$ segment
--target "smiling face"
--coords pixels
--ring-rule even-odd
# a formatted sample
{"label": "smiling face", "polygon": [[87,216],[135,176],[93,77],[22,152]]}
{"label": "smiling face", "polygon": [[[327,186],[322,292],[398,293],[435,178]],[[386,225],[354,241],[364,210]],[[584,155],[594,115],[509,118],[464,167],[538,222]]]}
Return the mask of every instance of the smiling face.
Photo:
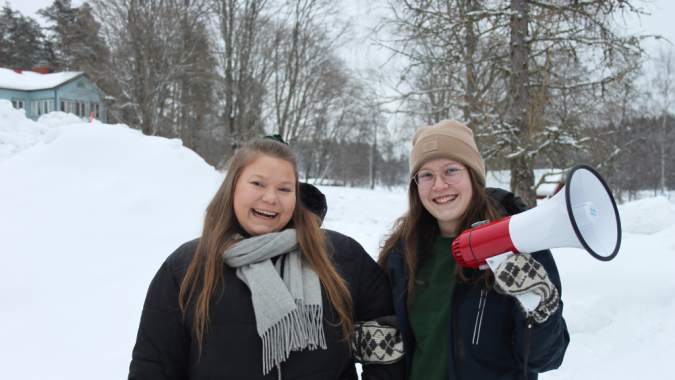
{"label": "smiling face", "polygon": [[296,176],[293,166],[287,161],[265,155],[261,155],[255,159],[244,168],[237,181],[234,192],[234,209],[237,220],[243,229],[252,236],[257,236],[282,230],[289,222],[293,214],[296,203]]}
{"label": "smiling face", "polygon": [[459,233],[458,228],[460,219],[469,206],[472,196],[472,186],[468,171],[466,173],[462,173],[461,178],[456,184],[450,185],[443,181],[440,175],[448,167],[453,165],[462,167],[466,166],[456,161],[445,158],[439,158],[428,161],[421,166],[419,171],[428,170],[436,174],[435,182],[430,189],[425,189],[418,187],[419,196],[423,205],[429,213],[437,219],[441,232],[441,236],[448,237],[456,237]]}

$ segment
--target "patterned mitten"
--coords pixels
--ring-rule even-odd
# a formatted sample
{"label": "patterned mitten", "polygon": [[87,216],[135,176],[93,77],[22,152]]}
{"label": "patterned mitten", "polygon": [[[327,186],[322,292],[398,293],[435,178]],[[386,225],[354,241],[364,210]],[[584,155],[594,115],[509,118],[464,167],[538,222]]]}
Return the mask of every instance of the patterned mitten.
{"label": "patterned mitten", "polygon": [[544,267],[538,262],[532,258],[530,254],[523,253],[514,255],[505,260],[497,269],[495,273],[495,289],[500,293],[512,296],[520,295],[532,290],[542,298],[537,308],[531,313],[525,310],[522,305],[518,302],[521,311],[527,316],[533,315],[535,321],[541,323],[547,320],[549,316],[557,310],[559,302],[559,296],[558,291],[549,279]]}
{"label": "patterned mitten", "polygon": [[364,322],[360,321],[356,322],[354,326],[354,332],[351,340],[352,348],[352,356],[357,363],[368,364],[390,364],[400,360],[403,356],[403,344],[397,321],[395,316],[379,318],[373,321],[368,321]]}

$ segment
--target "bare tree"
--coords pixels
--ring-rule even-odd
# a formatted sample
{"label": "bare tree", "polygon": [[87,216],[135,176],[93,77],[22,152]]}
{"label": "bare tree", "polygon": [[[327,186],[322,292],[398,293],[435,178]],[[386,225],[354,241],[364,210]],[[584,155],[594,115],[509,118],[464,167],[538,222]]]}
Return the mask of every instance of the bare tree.
{"label": "bare tree", "polygon": [[554,154],[558,156],[552,161],[559,162],[569,161],[564,166],[569,167],[578,162],[585,162],[595,167],[601,174],[614,193],[616,199],[620,200],[624,191],[634,192],[640,183],[645,184],[649,182],[646,178],[644,151],[640,148],[651,144],[645,129],[645,121],[641,116],[645,115],[646,94],[637,82],[643,77],[642,71],[635,71],[625,76],[615,91],[610,91],[604,98],[602,103],[598,105],[597,112],[584,115],[584,122],[588,125],[584,130],[588,143],[585,149],[576,149],[572,147],[564,147],[554,150],[548,150],[549,154]]}
{"label": "bare tree", "polygon": [[[426,117],[429,122],[448,117],[462,119],[474,130],[479,144],[489,164],[494,167],[508,166],[511,171],[511,190],[533,205],[537,196],[533,172],[537,156],[550,150],[585,146],[588,142],[584,134],[583,115],[592,112],[605,94],[629,72],[636,69],[642,51],[637,37],[620,35],[614,18],[624,13],[640,14],[641,10],[625,0],[599,0],[586,2],[522,0],[444,0],[430,1],[390,0],[393,16],[384,24],[391,27],[400,40],[380,42],[410,60],[404,83],[412,87],[412,91],[404,90],[398,100],[404,100],[413,105],[409,111]],[[415,106],[411,99],[425,102],[424,107]]]}
{"label": "bare tree", "polygon": [[[292,145],[298,155],[301,175],[318,179],[338,179],[353,185],[373,187],[377,180],[379,163],[384,162],[377,146],[377,127],[383,124],[380,111],[370,106],[364,98],[366,91],[363,83],[335,53],[343,42],[348,26],[336,17],[337,3],[327,0],[200,0],[192,1],[165,0],[95,0],[96,15],[103,23],[103,34],[112,51],[111,60],[106,67],[112,91],[117,99],[114,111],[116,119],[143,130],[147,134],[181,138],[184,144],[218,167],[246,141],[267,132],[278,132]],[[389,176],[388,184],[397,176]]]}
{"label": "bare tree", "polygon": [[320,78],[322,71],[332,71],[326,65],[330,59],[336,58],[333,53],[339,45],[346,27],[339,24],[334,17],[336,3],[328,0],[288,0],[279,12],[280,16],[277,20],[277,29],[274,41],[275,47],[273,55],[274,70],[271,90],[274,95],[273,113],[275,128],[287,141],[293,141],[308,122],[307,114],[314,102],[314,96],[322,87]]}
{"label": "bare tree", "polygon": [[217,93],[222,110],[222,119],[230,149],[235,150],[250,138],[263,132],[265,118],[263,111],[268,82],[272,71],[272,63],[271,58],[275,26],[270,19],[269,5],[267,0],[218,0],[216,7],[217,23],[219,32],[218,55],[223,76],[219,82]]}
{"label": "bare tree", "polygon": [[667,128],[667,119],[669,111],[675,103],[675,55],[671,45],[666,49],[660,50],[658,58],[654,61],[655,67],[655,76],[653,82],[653,86],[656,90],[656,94],[657,98],[654,100],[658,103],[661,113],[661,128],[660,151],[660,192],[665,194],[666,188],[666,157],[667,145],[674,143],[668,139]]}
{"label": "bare tree", "polygon": [[102,33],[111,50],[112,58],[107,69],[111,83],[109,87],[117,94],[116,118],[133,126],[137,126],[147,135],[157,134],[164,115],[171,103],[180,100],[172,92],[172,88],[179,78],[190,70],[196,71],[195,66],[200,60],[194,56],[210,52],[199,51],[192,45],[185,43],[190,40],[190,33],[197,33],[211,4],[206,0],[197,1],[161,0],[93,0],[95,13],[99,20],[105,20],[102,26]]}
{"label": "bare tree", "polygon": [[293,123],[292,137],[298,153],[303,157],[305,176],[315,178],[319,181],[331,177],[335,172],[335,163],[340,153],[339,144],[353,139],[355,131],[359,129],[358,121],[361,110],[359,102],[363,89],[359,83],[352,79],[344,68],[343,62],[334,56],[330,55],[325,57],[323,64],[316,66],[315,75],[311,76],[311,82],[304,82],[307,97],[312,99],[305,102],[306,106],[300,111],[304,114],[301,123]]}

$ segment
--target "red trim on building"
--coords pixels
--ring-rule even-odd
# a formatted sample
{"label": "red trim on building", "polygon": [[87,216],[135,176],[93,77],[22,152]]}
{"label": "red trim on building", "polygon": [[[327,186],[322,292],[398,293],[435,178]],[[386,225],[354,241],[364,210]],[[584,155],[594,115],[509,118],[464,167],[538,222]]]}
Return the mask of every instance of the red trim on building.
{"label": "red trim on building", "polygon": [[565,183],[558,183],[556,188],[552,195],[548,196],[544,195],[538,195],[537,194],[536,199],[546,199],[552,197],[558,193],[565,185]]}

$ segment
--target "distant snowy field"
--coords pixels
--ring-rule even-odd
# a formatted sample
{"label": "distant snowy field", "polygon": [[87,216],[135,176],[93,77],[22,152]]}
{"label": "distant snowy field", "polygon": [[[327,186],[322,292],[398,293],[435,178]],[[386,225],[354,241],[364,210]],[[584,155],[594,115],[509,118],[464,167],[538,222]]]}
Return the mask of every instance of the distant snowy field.
{"label": "distant snowy field", "polygon": [[[150,281],[165,258],[180,244],[199,236],[204,209],[224,177],[179,141],[146,136],[123,125],[86,124],[65,114],[50,115],[36,123],[26,119],[7,102],[0,101],[0,317],[0,378],[4,380],[58,380],[121,379],[126,377],[144,297]],[[579,249],[558,249],[554,251],[563,281],[564,314],[571,334],[571,343],[561,370],[541,375],[541,379],[665,379],[672,378],[675,330],[670,320],[675,314],[675,276],[656,271],[675,267],[675,204],[661,196],[620,205],[624,236],[620,254],[610,263],[601,263]],[[319,187],[327,196],[329,209],[324,226],[354,237],[375,258],[380,240],[395,219],[406,210],[405,190],[374,190],[330,187]]]}

